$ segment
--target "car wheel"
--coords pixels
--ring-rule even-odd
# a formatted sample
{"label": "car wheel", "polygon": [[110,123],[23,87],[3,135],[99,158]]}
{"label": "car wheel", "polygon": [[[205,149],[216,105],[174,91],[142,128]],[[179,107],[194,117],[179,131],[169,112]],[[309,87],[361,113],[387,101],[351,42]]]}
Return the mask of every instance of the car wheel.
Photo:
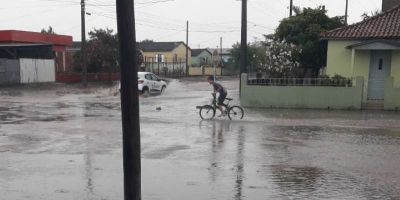
{"label": "car wheel", "polygon": [[149,89],[147,88],[143,88],[142,92],[142,96],[147,97],[149,96]]}

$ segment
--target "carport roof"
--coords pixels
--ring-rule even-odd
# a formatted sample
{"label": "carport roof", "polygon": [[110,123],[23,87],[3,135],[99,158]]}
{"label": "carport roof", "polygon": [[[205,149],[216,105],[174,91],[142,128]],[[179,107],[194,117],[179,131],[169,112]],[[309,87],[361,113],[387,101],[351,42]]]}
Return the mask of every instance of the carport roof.
{"label": "carport roof", "polygon": [[0,43],[15,43],[20,44],[24,43],[35,44],[47,44],[55,46],[71,46],[72,44],[72,36],[61,35],[53,34],[44,34],[36,32],[21,31],[13,30],[1,30],[0,33]]}
{"label": "carport roof", "polygon": [[0,43],[0,48],[3,47],[30,47],[45,46],[52,46],[49,44],[42,44],[26,43]]}

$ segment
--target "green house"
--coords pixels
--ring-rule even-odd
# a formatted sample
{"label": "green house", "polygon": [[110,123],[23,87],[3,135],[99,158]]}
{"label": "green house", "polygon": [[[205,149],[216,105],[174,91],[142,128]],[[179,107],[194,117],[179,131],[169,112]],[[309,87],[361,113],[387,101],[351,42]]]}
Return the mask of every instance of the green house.
{"label": "green house", "polygon": [[321,36],[323,40],[327,40],[328,44],[327,63],[326,74],[332,76],[336,74],[347,77],[364,77],[363,103],[373,102],[383,102],[384,99],[386,108],[386,98],[390,93],[387,88],[389,82],[393,88],[400,88],[400,4],[386,11],[381,14],[358,23],[333,30],[323,33]]}
{"label": "green house", "polygon": [[192,65],[193,67],[210,66],[212,63],[212,53],[207,49],[192,49]]}

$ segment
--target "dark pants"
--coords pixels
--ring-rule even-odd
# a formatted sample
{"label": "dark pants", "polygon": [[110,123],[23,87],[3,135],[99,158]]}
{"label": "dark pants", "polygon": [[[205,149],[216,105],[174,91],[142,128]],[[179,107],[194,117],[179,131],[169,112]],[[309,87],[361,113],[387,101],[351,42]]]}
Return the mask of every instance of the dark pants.
{"label": "dark pants", "polygon": [[223,105],[223,103],[227,95],[227,93],[220,93],[218,99],[217,103],[219,104],[217,105]]}

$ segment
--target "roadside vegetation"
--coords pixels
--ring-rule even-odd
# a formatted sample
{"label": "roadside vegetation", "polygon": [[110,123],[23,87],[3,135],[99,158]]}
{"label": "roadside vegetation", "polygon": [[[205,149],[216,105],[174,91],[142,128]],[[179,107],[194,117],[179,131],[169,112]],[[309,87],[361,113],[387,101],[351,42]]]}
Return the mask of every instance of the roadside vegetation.
{"label": "roadside vegetation", "polygon": [[[282,20],[276,29],[274,34],[269,35],[265,35],[263,41],[255,41],[248,44],[248,53],[247,57],[249,62],[249,72],[265,73],[271,77],[295,77],[299,78],[306,77],[317,77],[321,68],[326,67],[327,43],[320,40],[320,33],[344,26],[344,17],[340,16],[333,17],[329,17],[326,10],[321,6],[316,8],[296,8],[294,16]],[[240,62],[240,44],[238,43],[233,46],[232,52],[233,58],[232,65],[238,69]]]}

